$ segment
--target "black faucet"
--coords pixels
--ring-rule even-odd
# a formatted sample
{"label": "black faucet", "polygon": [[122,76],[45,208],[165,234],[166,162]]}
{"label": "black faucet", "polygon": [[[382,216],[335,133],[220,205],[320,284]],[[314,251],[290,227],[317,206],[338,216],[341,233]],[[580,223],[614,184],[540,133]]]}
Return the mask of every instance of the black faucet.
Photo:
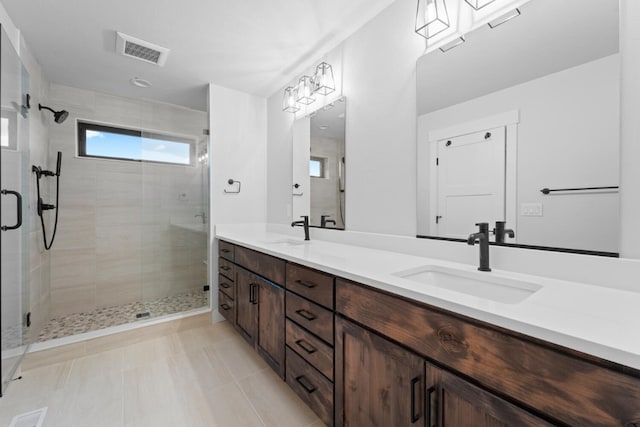
{"label": "black faucet", "polygon": [[478,223],[475,225],[479,227],[479,232],[469,235],[467,242],[469,245],[473,245],[478,241],[480,245],[480,258],[478,270],[488,272],[492,270],[489,266],[489,227],[488,223]]}
{"label": "black faucet", "polygon": [[505,229],[506,221],[496,221],[495,226],[493,230],[495,237],[495,243],[505,243],[505,235],[507,235],[511,238],[515,238],[515,232],[511,229]]}
{"label": "black faucet", "polygon": [[330,224],[336,225],[336,221],[327,219],[328,217],[329,219],[330,215],[321,215],[321,226],[322,228],[326,228],[327,224],[332,223]]}
{"label": "black faucet", "polygon": [[310,240],[309,235],[309,217],[307,216],[302,216],[300,217],[304,219],[300,221],[295,221],[291,223],[291,227],[298,226],[304,226],[305,238],[306,241]]}

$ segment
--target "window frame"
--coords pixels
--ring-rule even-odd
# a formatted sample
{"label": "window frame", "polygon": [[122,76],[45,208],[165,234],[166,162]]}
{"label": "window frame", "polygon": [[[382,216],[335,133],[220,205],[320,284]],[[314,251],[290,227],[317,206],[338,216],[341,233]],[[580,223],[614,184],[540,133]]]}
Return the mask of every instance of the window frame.
{"label": "window frame", "polygon": [[[315,161],[313,162],[318,162],[320,166],[320,175],[311,175],[311,171],[310,170],[309,175],[312,178],[324,179],[328,178],[327,173],[327,165],[328,159],[325,157],[311,155],[309,159],[310,162]],[[309,169],[311,170],[311,167]]]}
{"label": "window frame", "polygon": [[[144,163],[159,164],[179,166],[195,166],[196,139],[188,137],[153,131],[120,127],[87,121],[81,120],[77,120],[77,153],[78,157],[93,159],[102,159]],[[184,143],[189,145],[189,163],[179,163],[164,161],[142,159],[96,155],[87,154],[86,149],[87,138],[86,137],[87,131],[96,131],[138,137],[142,138],[146,136],[156,140],[166,140],[170,142]]]}

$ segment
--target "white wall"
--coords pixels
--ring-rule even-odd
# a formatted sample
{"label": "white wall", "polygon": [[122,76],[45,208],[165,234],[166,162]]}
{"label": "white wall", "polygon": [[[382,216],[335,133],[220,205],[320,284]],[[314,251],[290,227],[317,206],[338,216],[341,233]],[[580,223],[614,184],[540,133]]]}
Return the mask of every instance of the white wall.
{"label": "white wall", "polygon": [[[266,99],[211,84],[209,88],[210,169],[211,173],[210,190],[210,203],[211,225],[266,222],[267,218],[267,104]],[[215,321],[223,318],[215,311],[218,306],[217,243],[212,232],[210,236],[211,243],[210,266],[212,287],[211,297]],[[241,182],[241,192],[237,194],[225,193],[225,190],[234,191],[239,187],[227,184],[228,178]],[[289,146],[287,169],[290,177],[291,154]]]}
{"label": "white wall", "polygon": [[637,116],[640,109],[640,52],[640,3],[636,0],[621,0],[620,25],[622,62],[621,79],[621,173],[620,177],[621,187],[621,235],[620,252],[622,257],[640,258],[640,192],[638,188],[640,181],[640,169],[638,165],[640,158],[640,121]]}
{"label": "white wall", "polygon": [[20,55],[21,43],[21,36],[20,31],[15,25],[1,2],[0,5],[0,24],[4,29],[6,33],[16,52]]}
{"label": "white wall", "polygon": [[[347,99],[346,126],[346,228],[352,230],[407,235],[416,235],[415,198],[416,179],[415,154],[416,126],[415,61],[425,49],[424,39],[414,33],[416,2],[412,0],[397,0],[345,41],[336,51],[341,52],[342,72],[342,93]],[[291,115],[281,111],[283,88],[268,99],[268,221],[276,223],[286,223],[291,221],[290,205],[291,201]]]}
{"label": "white wall", "polygon": [[[620,56],[616,54],[424,115],[419,117],[418,145],[419,149],[428,144],[428,132],[518,109],[520,117],[517,134],[517,203],[519,208],[522,203],[539,203],[543,205],[543,217],[520,216],[518,207],[517,224],[510,224],[516,228],[518,243],[534,245],[617,252],[619,247],[619,201],[617,193],[542,195],[541,188],[568,188],[618,185],[619,155],[619,90]],[[423,179],[418,187],[419,192],[429,193],[430,185]]]}
{"label": "white wall", "polygon": [[[266,221],[266,175],[267,161],[266,138],[267,131],[266,122],[266,99],[218,86],[210,85],[210,131],[211,147],[210,160],[212,175],[211,193],[212,205],[212,223],[246,223]],[[224,193],[224,190],[231,191],[237,189],[237,185],[227,185],[227,179],[233,179],[241,182],[241,192],[237,194]]]}

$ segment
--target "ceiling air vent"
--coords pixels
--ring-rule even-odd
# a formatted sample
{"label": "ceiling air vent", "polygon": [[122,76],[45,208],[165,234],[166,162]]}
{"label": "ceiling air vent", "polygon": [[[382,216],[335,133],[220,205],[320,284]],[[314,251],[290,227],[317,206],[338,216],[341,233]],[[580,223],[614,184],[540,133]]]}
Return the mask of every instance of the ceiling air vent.
{"label": "ceiling air vent", "polygon": [[123,55],[132,58],[160,66],[164,66],[168,56],[170,49],[165,48],[117,31],[117,37],[116,50]]}

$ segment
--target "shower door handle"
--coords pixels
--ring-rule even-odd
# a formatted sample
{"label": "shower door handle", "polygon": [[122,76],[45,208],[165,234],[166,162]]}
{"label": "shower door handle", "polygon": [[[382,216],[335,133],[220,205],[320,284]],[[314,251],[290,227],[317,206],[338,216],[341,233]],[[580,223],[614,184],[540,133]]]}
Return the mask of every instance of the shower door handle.
{"label": "shower door handle", "polygon": [[2,225],[0,230],[4,231],[18,229],[22,224],[22,197],[19,192],[10,190],[2,189],[1,192],[2,195],[13,195],[16,197],[17,205],[16,213],[17,221],[14,226],[8,226]]}

